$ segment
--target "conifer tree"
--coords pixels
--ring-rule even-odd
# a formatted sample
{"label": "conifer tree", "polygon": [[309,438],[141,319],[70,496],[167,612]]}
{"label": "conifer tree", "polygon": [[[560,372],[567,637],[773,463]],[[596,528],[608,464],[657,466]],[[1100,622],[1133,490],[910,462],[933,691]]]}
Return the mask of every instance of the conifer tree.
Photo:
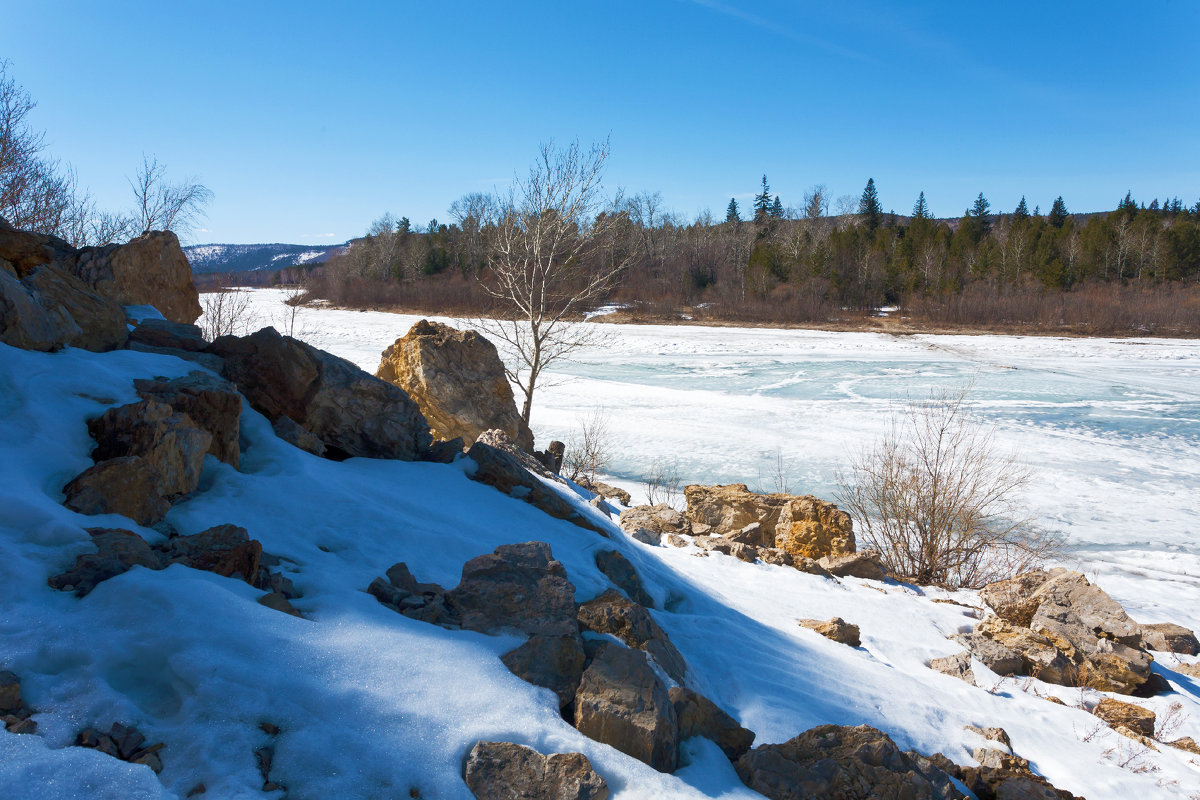
{"label": "conifer tree", "polygon": [[976,220],[981,236],[987,235],[990,231],[991,220],[990,219],[990,204],[981,191],[968,214]]}
{"label": "conifer tree", "polygon": [[872,232],[879,227],[882,210],[873,178],[869,178],[860,200],[858,213],[863,216],[867,227]]}
{"label": "conifer tree", "polygon": [[1131,218],[1137,213],[1138,209],[1137,203],[1133,199],[1131,195],[1131,191],[1127,191],[1127,193],[1123,200],[1118,205],[1117,210],[1125,213],[1127,217]]}
{"label": "conifer tree", "polygon": [[784,209],[780,197],[776,194],[769,214],[776,219],[782,219],[784,215]]}
{"label": "conifer tree", "polygon": [[1028,220],[1030,216],[1027,207],[1026,199],[1023,195],[1013,214],[1013,221],[1016,223],[1020,223]]}
{"label": "conifer tree", "polygon": [[735,198],[731,198],[730,202],[727,208],[726,222],[739,223],[741,222],[739,207]]}
{"label": "conifer tree", "polygon": [[927,220],[931,218],[925,196],[922,190],[914,206],[912,215],[914,219]]}
{"label": "conifer tree", "polygon": [[1065,223],[1068,217],[1068,211],[1062,196],[1058,196],[1055,200],[1049,213],[1048,218],[1049,224],[1056,228],[1061,228]]}
{"label": "conifer tree", "polygon": [[754,204],[754,221],[757,223],[763,223],[771,213],[772,199],[766,174],[762,175],[762,191],[755,197]]}

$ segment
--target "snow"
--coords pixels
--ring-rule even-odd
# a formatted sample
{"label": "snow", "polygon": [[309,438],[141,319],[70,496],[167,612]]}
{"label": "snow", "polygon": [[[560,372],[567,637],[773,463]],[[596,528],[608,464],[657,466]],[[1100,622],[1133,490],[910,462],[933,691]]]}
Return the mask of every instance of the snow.
{"label": "snow", "polygon": [[[977,605],[977,597],[848,579],[838,583],[797,571],[632,541],[576,497],[579,509],[611,532],[604,539],[466,478],[467,460],[448,465],[355,459],[335,464],[280,442],[263,416],[243,407],[244,452],[240,471],[208,458],[198,494],[172,508],[167,521],[185,535],[226,521],[244,525],[302,591],[300,620],[257,605],[261,593],[241,582],[176,566],[157,572],[135,567],[80,600],[45,583],[89,548],[85,527],[115,524],[159,542],[163,535],[119,517],[83,517],[61,506],[61,485],[90,464],[86,421],[111,405],[134,401],[133,378],[184,375],[197,365],[149,353],[27,352],[0,345],[0,668],[17,672],[39,725],[38,737],[0,733],[0,786],[12,797],[183,797],[200,782],[212,798],[262,797],[253,751],[269,742],[259,723],[280,726],[272,777],[293,798],[471,797],[461,778],[462,759],[477,739],[510,739],[546,752],[583,751],[619,798],[753,797],[715,746],[700,740],[685,744],[685,767],[667,776],[581,735],[559,717],[554,696],[511,675],[498,658],[519,639],[443,629],[392,613],[364,592],[369,581],[404,560],[418,579],[454,586],[465,560],[511,541],[546,540],[585,602],[610,585],[593,563],[596,551],[616,547],[633,562],[663,610],[651,612],[689,662],[689,683],[758,734],[757,744],[785,740],[818,723],[872,724],[908,747],[969,763],[979,740],[963,724],[1006,727],[1016,750],[1058,786],[1087,797],[1187,797],[1200,789],[1200,777],[1187,754],[1167,748],[1141,757],[1144,773],[1118,766],[1133,744],[1106,730],[1089,737],[1096,720],[1081,709],[1047,703],[1037,693],[1095,702],[1099,694],[998,677],[975,688],[927,669],[927,659],[961,650],[946,637],[975,623],[970,608],[931,601],[935,597]],[[686,480],[746,480],[777,444],[792,464],[792,488],[826,494],[843,448],[868,438],[895,397],[976,375],[979,410],[1050,477],[1029,499],[1084,548],[1079,556],[1105,587],[1163,618],[1196,627],[1195,550],[1196,430],[1196,347],[1189,342],[1122,342],[959,337],[890,339],[868,335],[726,329],[612,326],[614,342],[562,371],[571,380],[540,396],[535,428],[540,440],[565,434],[580,413],[603,401],[622,433],[615,476],[631,485],[649,456],[676,452]],[[417,318],[336,310],[304,310],[305,337],[374,371],[379,354]],[[162,775],[69,745],[79,729],[133,723],[164,749]],[[1181,691],[1142,702],[1160,712],[1179,700],[1187,719],[1176,735],[1200,737],[1200,685],[1167,670],[1165,653],[1158,666]],[[795,618],[836,616],[861,625],[862,648],[836,644],[796,625]],[[253,296],[264,318],[283,295],[264,291]],[[1170,562],[1138,542],[1176,548]]]}

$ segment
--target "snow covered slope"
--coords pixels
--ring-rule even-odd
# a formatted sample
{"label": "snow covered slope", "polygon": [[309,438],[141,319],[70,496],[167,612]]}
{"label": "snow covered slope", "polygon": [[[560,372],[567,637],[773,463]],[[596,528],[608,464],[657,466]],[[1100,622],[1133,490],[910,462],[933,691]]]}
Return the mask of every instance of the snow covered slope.
{"label": "snow covered slope", "polygon": [[288,267],[323,263],[344,249],[346,245],[322,246],[313,246],[282,244],[207,244],[189,246],[182,248],[196,274],[267,270],[276,270]]}
{"label": "snow covered slope", "polygon": [[[1048,703],[1039,693],[1078,703],[1081,690],[996,678],[975,688],[926,668],[926,660],[962,649],[945,638],[976,621],[963,606],[931,602],[940,593],[850,579],[837,583],[799,571],[635,543],[576,497],[579,508],[610,531],[605,539],[465,478],[466,461],[445,465],[354,459],[338,463],[315,458],[278,440],[262,415],[243,407],[244,453],[239,471],[208,456],[199,493],[171,510],[167,521],[185,535],[228,521],[247,527],[304,594],[295,604],[308,618],[297,619],[256,604],[259,592],[236,580],[175,566],[159,572],[138,568],[105,582],[84,599],[50,589],[45,581],[90,548],[85,526],[131,527],[153,542],[163,537],[119,517],[83,517],[60,506],[62,484],[90,464],[86,420],[112,405],[134,401],[133,378],[183,375],[195,365],[151,353],[23,352],[0,344],[0,668],[18,673],[41,735],[0,734],[0,783],[4,796],[39,798],[182,798],[201,783],[214,798],[263,797],[254,751],[268,741],[260,722],[280,727],[271,779],[288,787],[288,798],[470,798],[461,776],[463,757],[477,739],[510,739],[546,752],[583,751],[619,798],[758,797],[744,788],[716,745],[697,739],[685,745],[686,766],[668,776],[583,736],[559,717],[555,695],[512,676],[498,658],[519,639],[443,629],[392,613],[363,591],[371,579],[403,559],[418,578],[453,586],[465,561],[507,542],[548,541],[584,601],[610,586],[593,561],[596,550],[617,548],[633,562],[665,611],[651,612],[688,661],[692,684],[758,734],[757,743],[783,741],[818,723],[871,724],[891,734],[903,748],[943,752],[961,764],[981,742],[962,725],[1003,725],[1017,750],[1054,783],[1086,797],[1188,797],[1200,790],[1200,774],[1186,753],[1165,748],[1129,759],[1131,745],[1078,708]],[[128,723],[165,745],[162,775],[71,745],[79,729]],[[1176,735],[1200,737],[1200,688],[1193,680],[1164,672],[1181,691],[1144,702],[1159,711],[1179,700],[1187,717]],[[863,647],[838,645],[796,625],[795,618],[835,615],[861,626]]]}

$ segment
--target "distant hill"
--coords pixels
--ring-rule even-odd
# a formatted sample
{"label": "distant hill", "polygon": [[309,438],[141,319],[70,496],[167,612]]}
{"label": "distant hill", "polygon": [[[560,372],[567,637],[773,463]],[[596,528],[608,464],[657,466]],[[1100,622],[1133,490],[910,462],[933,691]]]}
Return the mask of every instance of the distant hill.
{"label": "distant hill", "polygon": [[182,249],[188,258],[194,273],[201,274],[278,270],[290,267],[323,263],[333,256],[345,250],[346,244],[326,246],[313,246],[273,243],[269,244],[210,244],[186,246]]}

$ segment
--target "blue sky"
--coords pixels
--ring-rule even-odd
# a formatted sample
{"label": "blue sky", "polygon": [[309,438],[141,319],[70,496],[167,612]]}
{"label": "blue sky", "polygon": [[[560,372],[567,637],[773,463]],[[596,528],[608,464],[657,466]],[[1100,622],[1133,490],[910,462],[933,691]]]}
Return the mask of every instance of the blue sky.
{"label": "blue sky", "polygon": [[505,185],[531,162],[541,141],[611,139],[608,185],[661,192],[666,206],[690,218],[706,207],[721,216],[731,196],[750,199],[765,172],[786,205],[798,205],[809,185],[825,183],[834,195],[859,194],[873,176],[885,209],[908,212],[922,189],[937,215],[958,215],[982,190],[997,210],[1011,210],[1023,194],[1044,212],[1059,193],[1072,211],[1110,210],[1128,189],[1141,201],[1176,194],[1191,204],[1200,199],[1200,70],[1196,70],[1200,3],[919,3],[656,0],[540,3],[72,2],[0,0],[0,59],[39,103],[32,122],[46,131],[51,154],[75,166],[80,179],[106,207],[128,205],[128,184],[144,153],[156,155],[175,177],[195,177],[215,192],[199,242],[339,242],[361,233],[385,210],[423,224],[463,194]]}

